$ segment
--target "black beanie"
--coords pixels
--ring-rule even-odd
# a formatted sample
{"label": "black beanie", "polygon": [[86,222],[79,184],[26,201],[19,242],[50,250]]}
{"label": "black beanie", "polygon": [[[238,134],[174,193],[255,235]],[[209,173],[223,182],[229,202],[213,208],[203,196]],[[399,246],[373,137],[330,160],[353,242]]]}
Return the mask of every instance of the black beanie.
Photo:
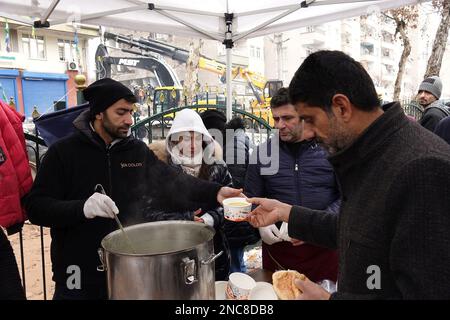
{"label": "black beanie", "polygon": [[226,117],[223,112],[213,109],[208,109],[200,114],[200,115],[205,126],[208,130],[211,129],[217,129],[221,131],[225,131]]}
{"label": "black beanie", "polygon": [[128,101],[134,103],[137,101],[134,95],[131,90],[121,83],[110,78],[104,78],[96,81],[83,90],[83,95],[85,100],[89,101],[90,108],[92,116],[102,112],[108,108],[120,99],[124,98]]}

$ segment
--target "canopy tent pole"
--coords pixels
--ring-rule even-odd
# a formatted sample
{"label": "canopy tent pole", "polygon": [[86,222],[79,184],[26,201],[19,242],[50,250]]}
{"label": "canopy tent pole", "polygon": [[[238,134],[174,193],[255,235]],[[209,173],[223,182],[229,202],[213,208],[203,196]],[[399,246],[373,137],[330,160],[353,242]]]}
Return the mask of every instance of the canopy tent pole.
{"label": "canopy tent pole", "polygon": [[232,116],[232,67],[231,69],[232,63],[232,48],[226,48],[226,66],[227,64],[226,73],[226,115],[227,121],[231,120]]}
{"label": "canopy tent pole", "polygon": [[[233,13],[225,13],[225,22],[226,26],[225,39],[223,42],[226,48],[226,115],[227,121],[230,121],[232,117],[232,49],[234,45],[234,42],[232,38],[232,25],[234,16]],[[227,12],[228,10],[228,3],[227,5]]]}
{"label": "canopy tent pole", "polygon": [[274,22],[279,20],[292,13],[302,8],[306,8],[308,6],[305,1],[301,4],[294,6],[287,11],[280,14],[273,18],[268,20],[253,28],[247,31],[240,34],[232,40],[237,41],[245,37],[250,34],[254,33],[254,32],[267,26]]}
{"label": "canopy tent pole", "polygon": [[[164,10],[159,7],[156,7],[153,3],[149,3],[148,5],[148,9],[157,12],[162,15],[172,20],[182,24],[206,36],[211,39],[219,41],[223,40],[222,39],[219,35],[216,35],[210,32],[208,32],[199,27],[196,26],[182,19],[175,16]],[[193,13],[194,11],[189,9],[189,13]],[[202,15],[206,14],[205,12],[201,11],[200,11]]]}
{"label": "canopy tent pole", "polygon": [[[80,16],[80,22],[88,21],[89,20],[103,17],[118,14],[129,12],[132,12],[142,10],[147,8],[147,4],[144,4],[140,5],[127,8],[118,9],[96,13],[88,14],[84,14]],[[67,23],[67,18],[64,19],[52,20],[52,25],[64,24]]]}
{"label": "canopy tent pole", "polygon": [[34,27],[37,28],[48,28],[50,25],[48,21],[48,19],[53,12],[60,1],[61,0],[53,0],[53,1],[49,7],[41,17],[41,19],[34,22]]}

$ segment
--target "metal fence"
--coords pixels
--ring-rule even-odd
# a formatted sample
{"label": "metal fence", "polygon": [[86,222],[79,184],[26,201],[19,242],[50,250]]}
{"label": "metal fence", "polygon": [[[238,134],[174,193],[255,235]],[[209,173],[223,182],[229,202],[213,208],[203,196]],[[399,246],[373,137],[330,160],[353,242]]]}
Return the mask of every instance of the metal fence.
{"label": "metal fence", "polygon": [[[215,105],[187,105],[182,107],[167,110],[163,112],[148,117],[141,120],[139,116],[135,116],[135,123],[132,127],[132,133],[135,137],[148,143],[150,143],[155,139],[164,139],[170,128],[176,112],[188,108],[201,113],[209,109],[221,110],[225,112],[226,108],[225,106]],[[250,136],[254,144],[258,144],[265,140],[272,129],[268,122],[254,114],[235,107],[232,109],[234,115],[238,115],[243,119],[247,132]]]}
{"label": "metal fence", "polygon": [[402,101],[402,106],[404,110],[407,115],[412,117],[416,120],[418,120],[421,118],[424,111],[423,109],[416,101],[412,100],[404,100],[406,101]]}

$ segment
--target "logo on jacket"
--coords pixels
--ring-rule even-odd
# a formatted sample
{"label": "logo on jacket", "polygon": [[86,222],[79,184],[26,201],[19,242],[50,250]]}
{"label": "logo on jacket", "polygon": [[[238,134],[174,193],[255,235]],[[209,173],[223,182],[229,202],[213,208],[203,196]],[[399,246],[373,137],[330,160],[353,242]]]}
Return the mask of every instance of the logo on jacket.
{"label": "logo on jacket", "polygon": [[3,151],[1,147],[0,148],[0,165],[2,165],[5,161],[6,163],[6,156]]}
{"label": "logo on jacket", "polygon": [[136,163],[120,163],[120,165],[122,169],[125,168],[132,168],[143,167],[143,163],[142,162],[138,162]]}

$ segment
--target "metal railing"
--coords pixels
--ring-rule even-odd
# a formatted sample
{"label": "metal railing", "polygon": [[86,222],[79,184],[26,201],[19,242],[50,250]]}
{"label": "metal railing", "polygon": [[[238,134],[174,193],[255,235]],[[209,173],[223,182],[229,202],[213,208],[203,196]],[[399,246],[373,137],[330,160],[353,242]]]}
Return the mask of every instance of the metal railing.
{"label": "metal railing", "polygon": [[423,107],[420,106],[416,101],[412,100],[405,100],[407,101],[402,101],[401,103],[406,115],[413,117],[415,120],[419,120],[422,116],[423,112],[424,112]]}
{"label": "metal railing", "polygon": [[[135,137],[148,143],[150,143],[155,139],[165,139],[167,133],[170,129],[171,124],[174,118],[176,112],[180,111],[187,108],[192,109],[200,113],[208,109],[213,109],[226,111],[226,107],[221,105],[185,105],[185,106],[169,109],[141,120],[139,116],[135,116],[135,124],[131,127],[132,133]],[[269,135],[272,128],[268,122],[254,114],[233,106],[232,110],[234,115],[238,114],[243,120],[246,127],[246,131],[250,134],[253,143],[259,144],[262,141]]]}
{"label": "metal railing", "polygon": [[[36,135],[32,135],[28,133],[24,133],[26,141],[26,146],[30,161],[30,166],[37,172],[41,162],[43,156],[47,148],[45,143],[43,139]],[[41,252],[41,265],[43,284],[43,292],[44,300],[47,300],[47,289],[46,276],[45,261],[44,238],[44,230],[42,226],[39,226],[39,232]],[[19,233],[19,245],[20,249],[21,265],[22,283],[26,296],[27,288],[26,283],[25,260],[24,248],[23,233],[23,229]]]}

